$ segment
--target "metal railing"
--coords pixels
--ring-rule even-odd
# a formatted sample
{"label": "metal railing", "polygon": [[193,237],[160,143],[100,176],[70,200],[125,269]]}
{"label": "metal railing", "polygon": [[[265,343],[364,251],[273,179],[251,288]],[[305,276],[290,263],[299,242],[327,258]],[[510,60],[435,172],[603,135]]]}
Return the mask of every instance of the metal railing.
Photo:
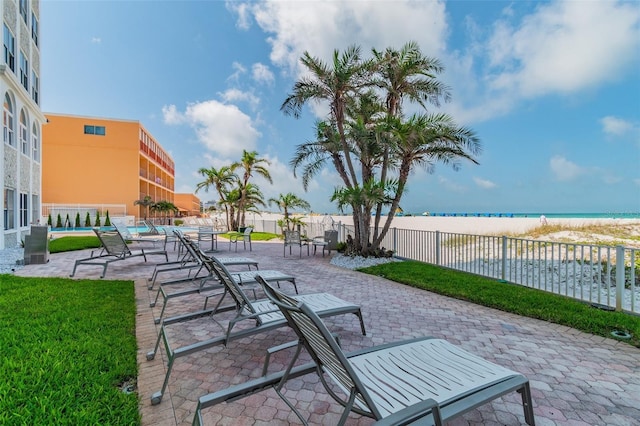
{"label": "metal railing", "polygon": [[[381,246],[393,251],[396,257],[424,262],[522,285],[588,302],[602,308],[635,313],[640,313],[640,250],[621,246],[616,247],[588,244],[542,241],[502,236],[491,236],[391,228]],[[341,241],[346,234],[353,233],[353,226],[343,226],[344,231],[340,233]]]}
{"label": "metal railing", "polygon": [[[521,285],[577,299],[602,308],[640,314],[640,249],[619,246],[615,247],[601,245],[542,241],[502,236],[492,236],[391,228],[383,240],[381,247],[394,252],[395,257],[428,263]],[[278,233],[282,232],[274,220],[250,220],[245,221],[248,226],[253,226],[255,231]],[[345,241],[348,235],[354,235],[353,226],[337,222],[332,227],[338,231],[338,241]],[[302,229],[307,236],[323,235],[326,228],[323,224],[311,222]]]}

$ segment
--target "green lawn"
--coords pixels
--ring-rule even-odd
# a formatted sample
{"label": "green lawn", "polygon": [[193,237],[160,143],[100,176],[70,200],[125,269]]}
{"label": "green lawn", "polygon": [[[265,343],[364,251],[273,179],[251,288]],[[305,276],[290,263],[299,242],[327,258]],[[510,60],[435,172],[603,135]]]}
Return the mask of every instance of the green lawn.
{"label": "green lawn", "polygon": [[589,333],[610,338],[613,331],[623,331],[632,334],[632,338],[626,341],[635,346],[640,347],[640,316],[617,312],[605,311],[573,299],[518,285],[501,282],[493,279],[413,261],[388,263],[360,270],[366,273],[379,276],[425,290],[528,317],[535,318],[567,326]]}
{"label": "green lawn", "polygon": [[0,346],[2,353],[0,362],[0,424],[33,425],[139,425],[137,393],[123,393],[124,383],[135,383],[137,372],[136,355],[134,286],[132,281],[76,280],[57,278],[26,278],[0,274]]}
{"label": "green lawn", "polygon": [[[135,303],[133,281],[75,280],[59,278],[27,278],[0,274],[0,347],[3,351],[0,362],[0,424],[119,425],[139,425],[137,394],[122,392],[123,384],[137,377],[135,326]],[[412,261],[378,265],[361,271],[422,289],[525,316],[560,324],[600,336],[610,337],[613,330],[621,330],[633,334],[632,339],[625,341],[640,348],[640,317],[624,313],[604,311],[572,299],[487,278]],[[97,237],[63,237],[50,242],[51,253],[99,247]],[[255,241],[277,238],[276,234],[253,233],[251,238]]]}

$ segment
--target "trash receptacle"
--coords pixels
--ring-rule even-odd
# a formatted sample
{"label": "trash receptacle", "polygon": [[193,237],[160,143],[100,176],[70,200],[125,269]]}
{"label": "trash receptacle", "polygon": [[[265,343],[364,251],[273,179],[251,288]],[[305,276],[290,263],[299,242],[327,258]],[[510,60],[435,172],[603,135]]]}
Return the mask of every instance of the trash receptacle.
{"label": "trash receptacle", "polygon": [[337,250],[338,242],[338,231],[336,230],[329,230],[324,232],[324,239],[327,244],[327,248],[329,251],[333,250]]}

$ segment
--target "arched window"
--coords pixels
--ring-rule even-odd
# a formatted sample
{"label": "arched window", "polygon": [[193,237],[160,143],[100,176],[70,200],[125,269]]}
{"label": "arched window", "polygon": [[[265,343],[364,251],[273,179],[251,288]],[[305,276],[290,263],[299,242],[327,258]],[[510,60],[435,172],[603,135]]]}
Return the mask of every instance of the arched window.
{"label": "arched window", "polygon": [[4,142],[11,146],[15,146],[14,131],[14,118],[13,103],[8,93],[5,94],[3,113],[3,126]]}
{"label": "arched window", "polygon": [[28,133],[27,120],[26,115],[24,110],[21,110],[20,114],[19,131],[19,136],[20,140],[21,150],[24,155],[29,155],[29,142]]}
{"label": "arched window", "polygon": [[40,151],[39,134],[38,127],[36,122],[34,122],[32,128],[32,159],[39,162],[40,160]]}

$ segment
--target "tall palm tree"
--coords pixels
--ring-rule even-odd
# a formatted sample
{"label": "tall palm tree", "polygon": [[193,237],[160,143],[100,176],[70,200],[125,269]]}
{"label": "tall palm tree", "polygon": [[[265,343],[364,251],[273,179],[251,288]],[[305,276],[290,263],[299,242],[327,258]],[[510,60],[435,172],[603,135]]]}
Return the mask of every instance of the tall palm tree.
{"label": "tall palm tree", "polygon": [[[323,101],[328,103],[330,108],[330,115],[327,121],[336,127],[338,139],[341,149],[341,153],[333,152],[331,157],[337,170],[343,181],[346,188],[352,188],[359,185],[359,180],[352,156],[352,151],[345,129],[347,109],[349,103],[358,96],[360,92],[370,86],[373,61],[362,61],[360,47],[356,46],[350,46],[341,53],[334,49],[331,65],[325,64],[321,59],[311,56],[308,52],[304,52],[300,62],[312,73],[309,77],[303,77],[294,84],[293,92],[286,98],[281,107],[282,112],[298,117],[305,103],[312,101]],[[357,243],[366,246],[365,239],[366,232],[363,212],[360,205],[354,204],[352,206],[356,239]],[[342,163],[337,166],[336,162]]]}
{"label": "tall palm tree", "polygon": [[154,202],[151,196],[147,195],[142,199],[136,200],[134,201],[134,205],[139,205],[143,207],[143,216],[144,220],[147,220],[148,213],[149,209],[154,203]]}
{"label": "tall palm tree", "polygon": [[219,197],[219,204],[224,206],[227,226],[231,224],[230,218],[229,205],[225,201],[230,187],[239,182],[239,178],[232,170],[231,166],[223,166],[218,169],[212,168],[199,168],[198,173],[205,177],[205,180],[197,184],[195,192],[197,192],[202,189],[207,193],[210,187],[214,187]]}
{"label": "tall palm tree", "polygon": [[299,197],[292,193],[282,194],[282,193],[276,198],[270,198],[268,201],[269,205],[274,204],[278,206],[279,210],[283,211],[284,219],[283,217],[283,222],[288,229],[290,229],[289,224],[290,226],[289,210],[302,209],[309,209],[310,205],[307,201]]}
{"label": "tall palm tree", "polygon": [[238,162],[236,162],[231,165],[231,170],[234,171],[239,168],[242,169],[242,176],[240,180],[240,197],[237,212],[237,222],[243,227],[245,223],[246,206],[248,201],[248,187],[250,178],[256,174],[261,176],[271,183],[274,183],[271,176],[265,165],[270,165],[269,161],[263,158],[258,158],[258,151],[250,151],[243,150],[242,159]]}
{"label": "tall palm tree", "polygon": [[[299,145],[290,164],[296,169],[302,168],[303,187],[307,189],[309,180],[330,161],[344,182],[344,188],[336,188],[332,200],[337,202],[340,208],[351,206],[354,223],[354,251],[366,255],[372,250],[376,250],[387,232],[405,189],[408,178],[414,166],[423,166],[430,170],[437,161],[458,167],[460,159],[468,159],[475,163],[474,155],[480,152],[479,140],[470,130],[457,127],[447,115],[417,115],[407,120],[401,110],[405,99],[425,109],[427,103],[435,105],[450,99],[449,89],[435,77],[444,70],[438,60],[423,56],[417,44],[410,41],[399,50],[389,48],[382,52],[374,51],[372,60],[362,60],[359,48],[349,48],[342,54],[334,50],[332,67],[305,52],[301,60],[310,72],[310,76],[301,78],[294,86],[293,92],[285,100],[281,108],[284,112],[298,117],[304,104],[310,101],[327,101],[330,106],[329,117],[316,125],[316,140]],[[383,228],[379,231],[383,205],[391,207]],[[371,239],[371,213],[375,210],[374,238]]]}

